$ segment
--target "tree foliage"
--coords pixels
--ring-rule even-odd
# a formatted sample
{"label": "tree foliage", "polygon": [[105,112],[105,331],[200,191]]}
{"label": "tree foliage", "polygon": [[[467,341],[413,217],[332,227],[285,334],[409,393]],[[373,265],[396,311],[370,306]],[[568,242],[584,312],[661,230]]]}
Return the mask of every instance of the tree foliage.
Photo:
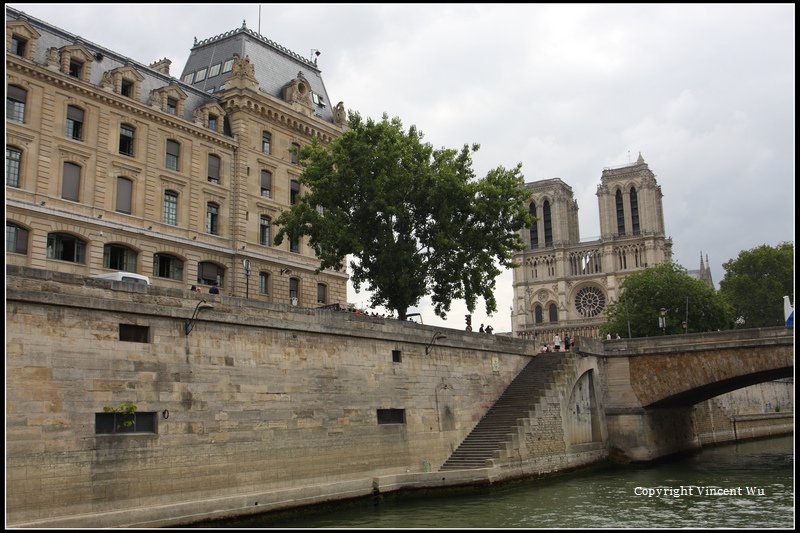
{"label": "tree foliage", "polygon": [[277,245],[286,237],[307,236],[320,261],[320,268],[342,269],[349,255],[353,285],[358,291],[363,283],[372,291],[371,306],[380,305],[395,311],[404,319],[408,308],[417,304],[423,296],[431,295],[436,314],[445,318],[453,299],[463,299],[472,313],[478,298],[484,298],[488,314],[496,310],[495,279],[503,267],[513,266],[513,253],[524,246],[517,232],[532,221],[523,204],[526,197],[520,165],[509,170],[499,166],[478,180],[473,172],[471,154],[478,150],[478,145],[464,146],[461,150],[437,149],[422,141],[423,135],[412,125],[406,132],[399,118],[364,121],[358,113],[350,113],[346,132],[327,146],[315,141],[300,150],[303,172],[300,180],[307,188],[297,203],[274,221],[280,228],[274,239]]}
{"label": "tree foliage", "polygon": [[[629,321],[632,337],[662,335],[662,329],[658,326],[662,307],[666,312],[666,334],[670,334],[712,331],[729,327],[731,323],[730,309],[722,298],[714,289],[703,282],[689,276],[684,268],[674,263],[662,263],[662,264],[629,274],[622,283],[622,293],[618,301],[608,306],[607,310],[608,322],[600,329],[603,335],[610,332],[626,336]],[[685,320],[688,325],[685,331],[683,326]]]}
{"label": "tree foliage", "polygon": [[784,242],[775,247],[764,245],[740,252],[738,257],[723,264],[726,273],[720,284],[720,292],[733,308],[734,317],[744,318],[744,327],[755,327],[778,326],[784,324],[783,295],[794,296],[794,243]]}

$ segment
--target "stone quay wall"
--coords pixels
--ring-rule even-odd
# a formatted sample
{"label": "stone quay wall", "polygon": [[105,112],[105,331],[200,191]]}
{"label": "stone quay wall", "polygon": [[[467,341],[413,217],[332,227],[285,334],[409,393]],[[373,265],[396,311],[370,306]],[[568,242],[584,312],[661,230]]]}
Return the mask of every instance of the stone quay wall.
{"label": "stone quay wall", "polygon": [[[175,524],[370,494],[383,476],[425,475],[432,465],[442,464],[533,355],[534,346],[522,341],[329,310],[309,309],[178,290],[108,281],[8,266],[6,322],[6,465],[7,523],[12,526],[87,527]],[[155,426],[151,432],[103,433],[95,421],[106,407],[117,408],[134,403],[138,413]],[[446,483],[468,483],[455,474],[448,474]],[[184,325],[197,312],[188,336]]]}

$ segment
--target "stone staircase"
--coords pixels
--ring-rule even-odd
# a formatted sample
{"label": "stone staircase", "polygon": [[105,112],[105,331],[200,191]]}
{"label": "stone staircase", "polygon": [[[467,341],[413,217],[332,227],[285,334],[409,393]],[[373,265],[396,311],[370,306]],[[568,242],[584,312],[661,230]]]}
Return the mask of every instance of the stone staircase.
{"label": "stone staircase", "polygon": [[537,405],[547,392],[549,387],[554,385],[556,372],[561,371],[567,354],[551,352],[537,355],[525,366],[459,446],[438,470],[457,470],[488,467],[487,460],[493,458],[517,432],[517,428],[521,423],[520,419],[528,419]]}

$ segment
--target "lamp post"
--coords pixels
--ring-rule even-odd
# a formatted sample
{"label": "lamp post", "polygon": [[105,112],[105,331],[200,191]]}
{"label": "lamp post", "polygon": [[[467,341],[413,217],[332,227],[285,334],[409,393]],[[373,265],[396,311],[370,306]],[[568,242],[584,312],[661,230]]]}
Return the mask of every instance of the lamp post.
{"label": "lamp post", "polygon": [[201,310],[206,309],[213,309],[213,305],[207,303],[205,300],[201,300],[197,305],[195,309],[191,318],[186,320],[184,324],[184,331],[187,336],[193,329],[198,315]]}
{"label": "lamp post", "polygon": [[244,259],[243,261],[243,265],[245,273],[246,279],[246,298],[250,299],[249,298],[249,277],[251,273],[251,263],[249,259]]}
{"label": "lamp post", "polygon": [[435,333],[432,338],[428,345],[426,346],[425,351],[426,356],[429,355],[436,340],[446,339],[447,337],[443,334],[439,333]]}
{"label": "lamp post", "polygon": [[666,309],[662,307],[660,310],[659,322],[659,326],[662,330],[662,335],[665,335],[666,323],[666,313],[667,313]]}

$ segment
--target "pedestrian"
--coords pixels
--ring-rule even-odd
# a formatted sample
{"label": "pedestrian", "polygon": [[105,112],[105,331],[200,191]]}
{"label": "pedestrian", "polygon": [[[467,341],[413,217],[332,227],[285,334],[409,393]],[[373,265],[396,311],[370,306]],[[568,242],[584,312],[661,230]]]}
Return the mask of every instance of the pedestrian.
{"label": "pedestrian", "polygon": [[553,338],[553,341],[554,349],[556,352],[560,351],[561,341],[561,339],[558,333],[556,333]]}
{"label": "pedestrian", "polygon": [[209,291],[210,294],[219,294],[219,290],[218,286],[216,282],[214,282],[210,288]]}
{"label": "pedestrian", "polygon": [[564,347],[565,351],[569,351],[570,347],[570,338],[568,334],[567,333],[564,337]]}
{"label": "pedestrian", "polygon": [[616,339],[621,339],[621,336],[617,333],[615,336]]}
{"label": "pedestrian", "polygon": [[484,333],[484,326],[485,325],[481,324],[479,329],[479,333]]}
{"label": "pedestrian", "polygon": [[493,329],[491,325],[487,325],[485,329],[485,333],[491,335],[493,331]]}
{"label": "pedestrian", "polygon": [[610,332],[607,335],[606,339],[609,340],[613,339],[612,338],[612,336]]}
{"label": "pedestrian", "polygon": [[192,291],[190,292],[200,292],[199,288],[195,285],[192,285],[190,290]]}

